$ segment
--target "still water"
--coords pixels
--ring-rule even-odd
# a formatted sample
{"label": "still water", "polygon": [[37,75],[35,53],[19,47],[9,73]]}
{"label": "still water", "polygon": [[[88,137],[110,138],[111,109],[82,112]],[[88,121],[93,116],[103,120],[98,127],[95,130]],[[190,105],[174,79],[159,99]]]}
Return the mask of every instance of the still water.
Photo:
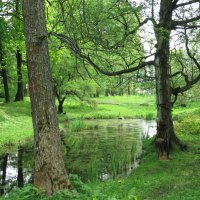
{"label": "still water", "polygon": [[[131,173],[133,169],[137,167],[142,153],[142,138],[154,135],[156,130],[154,121],[147,121],[140,119],[131,119],[129,120],[90,120],[82,122],[82,130],[76,130],[77,123],[71,122],[72,131],[67,131],[69,124],[65,124],[63,149],[65,161],[68,173],[77,174],[85,181],[93,181],[104,180],[110,178],[115,178],[123,176],[127,176]],[[8,192],[14,187],[18,186],[22,187],[24,184],[32,181],[33,149],[28,143],[25,147],[20,146],[14,153],[5,153],[0,156],[0,190],[1,194]]]}

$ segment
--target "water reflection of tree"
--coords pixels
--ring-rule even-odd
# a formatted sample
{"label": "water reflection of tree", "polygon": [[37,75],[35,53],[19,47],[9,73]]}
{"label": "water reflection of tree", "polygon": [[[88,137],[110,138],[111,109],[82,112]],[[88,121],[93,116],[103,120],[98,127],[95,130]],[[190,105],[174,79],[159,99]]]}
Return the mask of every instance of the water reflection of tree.
{"label": "water reflection of tree", "polygon": [[86,130],[79,133],[72,133],[68,135],[67,145],[70,147],[70,155],[66,159],[67,165],[69,168],[71,173],[76,173],[83,177],[87,180],[95,181],[99,179],[105,179],[109,177],[115,178],[119,175],[128,175],[132,168],[133,163],[136,159],[138,153],[141,148],[140,136],[141,128],[137,124],[133,127],[130,127],[128,123],[117,121],[117,123],[111,123],[113,122],[103,124],[101,123],[98,124],[98,130],[94,129],[90,127],[90,130]]}
{"label": "water reflection of tree", "polygon": [[1,175],[1,183],[0,194],[3,195],[5,191],[6,179],[6,174],[8,159],[8,154],[3,154],[0,158]]}
{"label": "water reflection of tree", "polygon": [[33,165],[33,150],[31,146],[31,149],[28,143],[26,147],[20,146],[18,148],[16,153],[8,153],[0,155],[0,174],[1,172],[0,179],[0,195],[3,195],[10,192],[13,188],[19,187],[23,187],[25,183],[29,183],[32,182],[32,176],[31,176]]}
{"label": "water reflection of tree", "polygon": [[18,168],[17,183],[18,187],[20,187],[20,188],[24,186],[24,182],[23,167],[23,161],[24,147],[20,146],[18,148],[18,163],[17,167],[18,165],[17,169]]}

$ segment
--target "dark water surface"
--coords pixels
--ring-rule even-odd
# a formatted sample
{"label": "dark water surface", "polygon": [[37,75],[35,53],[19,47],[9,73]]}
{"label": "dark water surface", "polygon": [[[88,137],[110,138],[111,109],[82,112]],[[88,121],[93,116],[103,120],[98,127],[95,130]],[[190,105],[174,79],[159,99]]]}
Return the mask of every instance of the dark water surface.
{"label": "dark water surface", "polygon": [[[114,178],[129,175],[136,166],[137,168],[142,151],[142,138],[148,136],[152,136],[155,132],[155,122],[151,121],[147,121],[140,119],[132,119],[128,120],[90,120],[82,122],[77,121],[71,122],[72,131],[64,131],[64,143],[63,147],[65,162],[69,173],[78,174],[85,181],[89,180],[91,181],[104,180],[110,178]],[[28,143],[25,147],[20,146],[14,153],[5,153],[0,156],[0,189],[1,195],[8,192],[16,186],[21,187],[25,184],[32,181],[33,149]],[[82,126],[83,130],[79,130]]]}

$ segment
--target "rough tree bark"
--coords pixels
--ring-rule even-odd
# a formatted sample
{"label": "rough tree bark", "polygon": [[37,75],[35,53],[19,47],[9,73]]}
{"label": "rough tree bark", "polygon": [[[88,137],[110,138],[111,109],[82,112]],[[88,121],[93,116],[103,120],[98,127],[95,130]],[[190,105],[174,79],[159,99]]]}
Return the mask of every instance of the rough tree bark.
{"label": "rough tree bark", "polygon": [[[171,27],[172,23],[172,7],[173,5],[172,0],[161,0],[160,7],[159,18],[160,16],[159,24],[154,27],[155,35],[156,35],[157,45],[156,44],[157,49],[155,59],[156,86],[156,92],[157,114],[157,133],[156,138],[160,138],[164,139],[167,144],[167,148],[172,149],[172,144],[177,142],[178,140],[176,136],[174,131],[174,127],[172,117],[171,93],[170,84],[170,68],[169,61],[170,51],[169,51]],[[164,151],[167,151],[166,147]]]}
{"label": "rough tree bark", "polygon": [[45,21],[44,6],[44,0],[23,0],[23,13],[25,30],[28,73],[30,96],[31,100],[32,116],[35,143],[34,146],[35,159],[34,178],[34,185],[39,188],[43,189],[47,195],[52,195],[55,191],[67,188],[70,184],[65,167],[61,149],[61,143],[56,113],[54,92],[53,91],[52,79],[50,71],[50,62],[48,50],[47,34]]}
{"label": "rough tree bark", "polygon": [[24,96],[23,89],[23,85],[22,70],[22,54],[18,48],[16,53],[17,65],[17,80],[18,78],[17,85],[17,92],[15,97],[15,101],[23,101]]}

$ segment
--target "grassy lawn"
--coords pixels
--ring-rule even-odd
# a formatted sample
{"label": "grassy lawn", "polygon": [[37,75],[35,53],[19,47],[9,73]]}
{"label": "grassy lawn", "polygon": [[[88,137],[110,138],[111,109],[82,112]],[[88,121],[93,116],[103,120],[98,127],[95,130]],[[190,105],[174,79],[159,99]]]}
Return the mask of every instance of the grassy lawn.
{"label": "grassy lawn", "polygon": [[30,105],[29,101],[25,101],[23,102],[18,102],[6,104],[7,103],[0,102],[0,146],[6,146],[10,148],[12,144],[18,143],[16,144],[23,143],[33,134],[32,121],[31,116]]}
{"label": "grassy lawn", "polygon": [[[155,119],[156,115],[155,102],[155,97],[151,96],[144,96],[125,96],[103,97],[92,99],[96,104],[89,105],[86,103],[78,102],[73,99],[69,99],[65,101],[64,110],[66,111],[66,115],[59,115],[60,122],[70,119],[82,118],[89,119],[96,119],[117,118],[121,117],[128,118],[134,118]],[[7,145],[18,143],[22,143],[28,138],[32,137],[33,133],[32,126],[30,103],[27,97],[24,102],[14,102],[7,104],[0,99],[0,146],[4,145],[9,146]],[[187,107],[183,107],[175,106],[173,113],[175,119],[180,118],[186,117],[189,115],[200,115],[200,102],[191,102],[187,104]]]}
{"label": "grassy lawn", "polygon": [[114,96],[112,97],[101,97],[94,99],[91,100],[95,102],[95,103],[91,105],[87,104],[80,103],[73,100],[69,100],[65,102],[64,109],[67,113],[67,117],[72,118],[79,118],[81,117],[89,119],[100,118],[116,118],[120,117],[131,118],[145,118],[147,114],[148,115],[150,114],[154,116],[155,116],[156,112],[155,107],[155,98],[152,96]]}
{"label": "grassy lawn", "polygon": [[200,175],[199,169],[200,161],[200,147],[199,143],[200,139],[200,135],[196,136],[185,136],[181,138],[186,141],[189,146],[188,152],[183,152],[176,150],[172,153],[170,161],[159,161],[153,148],[150,144],[149,146],[150,141],[147,141],[144,147],[144,152],[142,160],[140,167],[135,170],[133,174],[127,178],[123,179],[115,180],[111,180],[94,185],[91,184],[91,186],[98,196],[98,194],[102,194],[109,199],[120,199],[125,200],[129,199],[148,200],[180,200],[184,199],[191,200],[198,200],[200,196],[200,181],[199,183]]}

